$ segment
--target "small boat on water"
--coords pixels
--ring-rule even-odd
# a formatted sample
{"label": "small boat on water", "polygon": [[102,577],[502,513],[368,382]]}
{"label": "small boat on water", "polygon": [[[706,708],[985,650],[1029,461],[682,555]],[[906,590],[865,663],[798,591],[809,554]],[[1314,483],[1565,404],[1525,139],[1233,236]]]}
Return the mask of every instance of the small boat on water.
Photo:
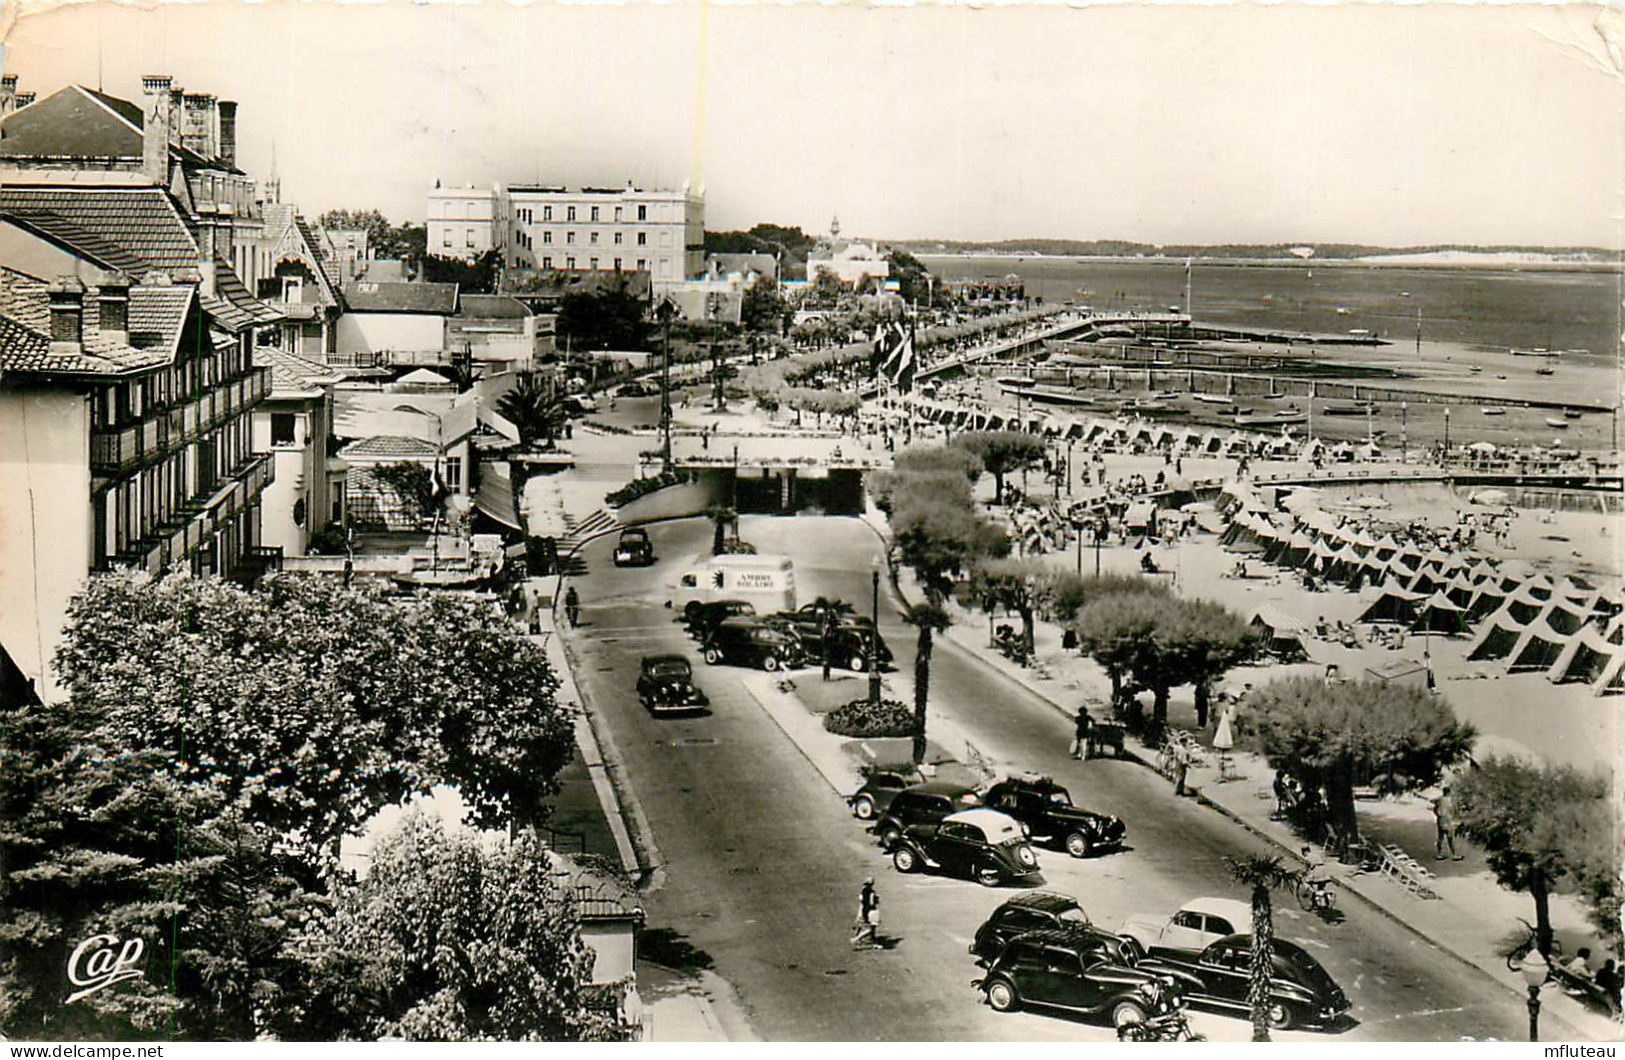
{"label": "small boat on water", "polygon": [[1403,298],[1407,298],[1411,297],[1411,293],[1408,291],[1399,291],[1399,297]]}
{"label": "small boat on water", "polygon": [[1543,376],[1550,376],[1555,374],[1555,369],[1548,366],[1544,366],[1537,369],[1535,374]]}
{"label": "small boat on water", "polygon": [[1547,425],[1557,429],[1567,429],[1570,425],[1568,421],[1564,419],[1548,417],[1544,420]]}
{"label": "small boat on water", "polygon": [[1368,337],[1371,333],[1368,329],[1360,328],[1356,328],[1354,329],[1349,329],[1348,334],[1352,336],[1361,337]]}
{"label": "small boat on water", "polygon": [[1375,405],[1370,402],[1355,402],[1353,403],[1327,403],[1322,410],[1323,415],[1338,416],[1359,416],[1374,411]]}
{"label": "small boat on water", "polygon": [[1217,395],[1203,394],[1195,394],[1194,397],[1196,401],[1207,404],[1232,406],[1236,403],[1231,398]]}
{"label": "small boat on water", "polygon": [[1509,351],[1513,356],[1536,357],[1543,357],[1554,356],[1554,353],[1546,348],[1539,348],[1525,349],[1513,348]]}
{"label": "small boat on water", "polygon": [[1030,401],[1037,403],[1058,404],[1078,407],[1095,405],[1094,399],[1075,391],[1053,387],[1036,387],[1020,390]]}
{"label": "small boat on water", "polygon": [[1578,420],[1582,414],[1579,410],[1567,409],[1562,414],[1565,419],[1572,420]]}
{"label": "small boat on water", "polygon": [[1268,428],[1306,424],[1308,419],[1307,414],[1285,414],[1280,411],[1266,415],[1252,415],[1238,416],[1234,422],[1237,427]]}
{"label": "small boat on water", "polygon": [[1036,385],[1036,380],[1028,377],[1001,376],[996,380],[1002,388],[1028,389]]}
{"label": "small boat on water", "polygon": [[1335,312],[1339,315],[1349,315],[1352,311],[1349,307],[1343,306],[1335,306]]}
{"label": "small boat on water", "polygon": [[1482,372],[1482,367],[1478,365],[1470,365],[1468,369],[1470,373],[1477,374]]}
{"label": "small boat on water", "polygon": [[1485,416],[1502,416],[1506,414],[1506,409],[1498,407],[1485,407],[1481,409],[1481,414]]}

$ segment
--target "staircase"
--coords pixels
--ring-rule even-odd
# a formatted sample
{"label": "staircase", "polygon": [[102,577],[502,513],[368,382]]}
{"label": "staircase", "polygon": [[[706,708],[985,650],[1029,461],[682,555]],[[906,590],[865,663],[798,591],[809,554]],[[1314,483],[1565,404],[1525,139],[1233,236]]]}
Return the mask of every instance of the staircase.
{"label": "staircase", "polygon": [[587,570],[585,561],[575,554],[577,549],[591,537],[617,529],[620,525],[614,513],[601,507],[579,521],[569,512],[564,513],[563,520],[568,532],[557,542],[562,572],[569,575],[585,574]]}

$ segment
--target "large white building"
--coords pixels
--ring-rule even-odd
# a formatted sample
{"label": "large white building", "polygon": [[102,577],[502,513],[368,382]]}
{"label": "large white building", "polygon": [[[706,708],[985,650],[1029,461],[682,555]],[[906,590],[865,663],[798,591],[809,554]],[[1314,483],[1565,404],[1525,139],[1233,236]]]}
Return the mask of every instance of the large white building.
{"label": "large white building", "polygon": [[630,184],[619,188],[570,188],[547,185],[498,185],[492,189],[434,187],[429,196],[428,249],[433,254],[471,258],[492,245],[500,251],[504,268],[549,271],[645,271],[658,289],[695,278],[704,273],[704,198],[686,188],[645,190]]}
{"label": "large white building", "polygon": [[496,194],[491,188],[459,187],[442,187],[437,183],[429,192],[427,214],[427,253],[443,257],[462,258],[471,261],[499,244]]}

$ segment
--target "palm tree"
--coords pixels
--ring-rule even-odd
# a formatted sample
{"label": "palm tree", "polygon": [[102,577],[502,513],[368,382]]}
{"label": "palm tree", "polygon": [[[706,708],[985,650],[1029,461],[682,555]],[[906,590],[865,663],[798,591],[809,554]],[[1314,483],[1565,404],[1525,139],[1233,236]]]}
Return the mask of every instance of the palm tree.
{"label": "palm tree", "polygon": [[1282,863],[1279,857],[1268,857],[1254,854],[1239,858],[1225,858],[1231,877],[1251,890],[1252,927],[1251,964],[1248,997],[1254,1042],[1270,1042],[1269,1030],[1272,1022],[1270,991],[1272,967],[1273,918],[1271,892],[1296,881],[1301,874]]}
{"label": "palm tree", "polygon": [[735,509],[729,506],[717,504],[706,507],[705,514],[713,521],[714,531],[712,550],[713,556],[723,554],[726,548],[726,529],[731,523],[736,539],[738,535],[738,515]]}
{"label": "palm tree", "polygon": [[556,387],[532,370],[520,374],[517,384],[500,398],[496,404],[496,411],[514,424],[520,435],[521,444],[528,450],[537,439],[545,440],[547,448],[552,448],[565,417],[561,396]]}
{"label": "palm tree", "polygon": [[926,752],[926,716],[930,676],[930,665],[934,634],[943,632],[952,624],[950,616],[942,606],[932,602],[910,605],[903,613],[903,620],[918,629],[915,665],[915,721],[912,751],[913,762],[917,765],[923,763]]}

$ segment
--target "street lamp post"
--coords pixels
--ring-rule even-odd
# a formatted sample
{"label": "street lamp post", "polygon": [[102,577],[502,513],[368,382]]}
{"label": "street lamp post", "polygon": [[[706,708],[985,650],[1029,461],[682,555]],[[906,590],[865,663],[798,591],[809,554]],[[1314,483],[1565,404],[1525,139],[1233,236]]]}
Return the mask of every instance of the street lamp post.
{"label": "street lamp post", "polygon": [[1537,948],[1532,948],[1520,963],[1520,971],[1526,983],[1528,993],[1527,1006],[1529,1018],[1529,1041],[1534,1042],[1539,1041],[1538,1023],[1541,1006],[1539,994],[1541,988],[1550,976],[1550,967],[1544,955]]}
{"label": "street lamp post", "polygon": [[1408,462],[1408,402],[1402,401],[1401,405],[1402,419],[1402,428],[1401,432],[1402,446],[1402,464]]}
{"label": "street lamp post", "polygon": [[662,436],[662,472],[670,472],[672,459],[671,430],[672,417],[669,374],[670,360],[669,329],[674,310],[670,300],[663,298],[655,312],[662,330],[661,394],[660,421]]}
{"label": "street lamp post", "polygon": [[869,701],[871,706],[878,706],[881,696],[881,677],[878,653],[879,642],[878,613],[881,558],[877,555],[871,561],[872,589],[872,639],[869,651],[870,668],[869,679]]}
{"label": "street lamp post", "polygon": [[1444,411],[1444,428],[1443,443],[1442,464],[1448,464],[1449,442],[1450,414],[1450,408],[1446,407]]}

